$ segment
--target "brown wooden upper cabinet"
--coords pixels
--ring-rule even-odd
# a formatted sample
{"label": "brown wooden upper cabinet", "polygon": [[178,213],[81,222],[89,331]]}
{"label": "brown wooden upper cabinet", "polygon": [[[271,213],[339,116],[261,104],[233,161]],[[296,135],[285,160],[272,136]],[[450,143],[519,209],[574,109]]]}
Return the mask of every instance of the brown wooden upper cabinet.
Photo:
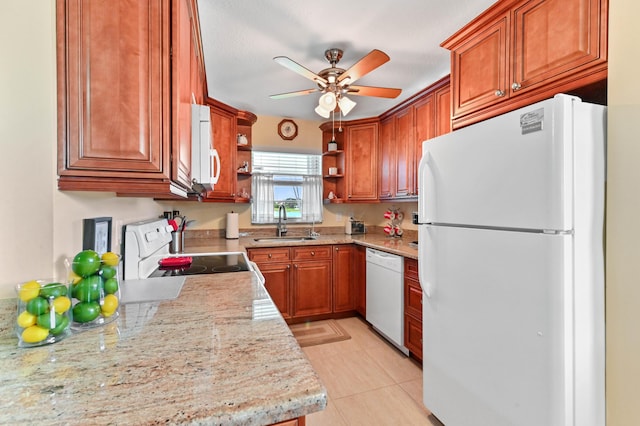
{"label": "brown wooden upper cabinet", "polygon": [[191,0],[133,2],[117,0],[107,2],[58,0],[57,7],[58,157],[59,190],[110,191],[125,195],[162,196],[185,192],[191,186],[191,132],[190,108],[192,92],[197,100],[202,100],[204,69],[199,40],[194,39],[195,34],[199,35],[195,2]]}
{"label": "brown wooden upper cabinet", "polygon": [[379,200],[390,200],[416,199],[418,195],[418,166],[422,153],[422,142],[445,133],[451,131],[450,92],[449,77],[447,76],[381,116],[380,129],[379,158]]}
{"label": "brown wooden upper cabinet", "polygon": [[202,201],[216,201],[234,202],[236,195],[236,167],[237,145],[237,111],[226,106],[211,99],[207,99],[207,103],[211,106],[211,120],[213,131],[214,146],[220,157],[220,171],[219,178],[212,191],[208,191]]}
{"label": "brown wooden upper cabinet", "polygon": [[605,79],[607,75],[607,36],[608,0],[504,0],[495,4],[443,43],[443,47],[451,50],[451,78],[453,109],[453,129],[458,128],[520,107],[552,96],[557,93],[571,91]]}
{"label": "brown wooden upper cabinet", "polygon": [[362,120],[362,122],[351,122],[346,129],[347,133],[346,140],[346,164],[345,168],[347,200],[351,202],[365,201],[375,201],[378,199],[377,182],[377,171],[378,159],[377,155],[378,141],[378,119],[372,120]]}

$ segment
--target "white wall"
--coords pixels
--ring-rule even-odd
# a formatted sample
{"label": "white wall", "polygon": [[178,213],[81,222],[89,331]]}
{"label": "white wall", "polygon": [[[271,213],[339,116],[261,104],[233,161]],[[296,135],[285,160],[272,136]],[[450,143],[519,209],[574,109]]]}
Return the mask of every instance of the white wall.
{"label": "white wall", "polygon": [[[3,0],[0,6],[0,42],[2,57],[0,68],[0,141],[2,148],[0,159],[0,181],[2,185],[3,230],[0,241],[0,298],[14,297],[14,287],[16,283],[36,278],[60,278],[64,275],[63,258],[72,256],[82,248],[82,218],[111,215],[116,223],[125,223],[161,213],[164,206],[149,199],[117,198],[111,193],[61,192],[57,190],[56,161],[57,152],[56,97],[55,0]],[[114,226],[114,244],[117,235]]]}
{"label": "white wall", "polygon": [[638,72],[640,68],[640,48],[637,25],[640,14],[640,3],[635,0],[610,0],[609,51],[608,126],[607,260],[606,323],[607,355],[607,424],[611,426],[634,426],[640,424],[640,411],[637,406],[640,399],[640,191],[640,140],[638,136],[638,118],[640,114],[640,86]]}
{"label": "white wall", "polygon": [[0,240],[0,297],[13,296],[13,286],[28,276],[47,277],[51,275],[51,262],[53,254],[53,184],[56,137],[55,52],[55,39],[52,35],[55,2],[51,0],[38,2],[38,7],[29,7],[21,0],[3,1],[0,7],[0,42],[2,57],[0,68],[0,142],[2,149],[0,160],[0,181],[2,185],[2,195],[3,229]]}

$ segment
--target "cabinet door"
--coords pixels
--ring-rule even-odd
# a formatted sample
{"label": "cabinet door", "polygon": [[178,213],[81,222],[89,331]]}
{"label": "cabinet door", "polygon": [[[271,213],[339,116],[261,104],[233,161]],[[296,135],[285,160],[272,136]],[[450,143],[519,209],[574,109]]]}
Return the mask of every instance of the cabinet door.
{"label": "cabinet door", "polygon": [[220,172],[218,181],[215,185],[213,191],[208,191],[206,195],[207,199],[216,199],[234,201],[235,197],[236,175],[236,158],[237,136],[236,128],[237,124],[235,115],[216,107],[212,107],[211,112],[214,146],[218,153],[220,158]]}
{"label": "cabinet door", "polygon": [[191,110],[192,79],[192,53],[196,47],[192,37],[192,24],[189,11],[189,0],[173,0],[174,9],[172,13],[173,25],[173,48],[172,61],[173,83],[172,88],[173,106],[172,163],[172,179],[180,183],[187,189],[191,189]]}
{"label": "cabinet door", "polygon": [[168,151],[170,136],[170,68],[168,51],[170,30],[169,2],[158,0],[143,2],[118,1],[101,2],[85,1],[57,1],[58,50],[59,172],[62,182],[66,176],[86,176],[90,177],[171,179]]}
{"label": "cabinet door", "polygon": [[507,33],[509,26],[509,15],[508,13],[452,50],[452,85],[454,106],[453,110],[454,118],[484,107],[503,101],[508,93],[507,79],[508,49],[508,42]]}
{"label": "cabinet door", "polygon": [[[452,123],[451,106],[451,91],[450,86],[448,83],[446,86],[438,90],[434,93],[435,107],[435,137],[451,132]],[[420,154],[419,159],[421,156],[421,149]]]}
{"label": "cabinet door", "polygon": [[332,260],[325,260],[321,261],[293,262],[293,275],[292,279],[293,287],[292,293],[293,301],[293,317],[302,317],[321,314],[330,314],[332,311],[332,293],[331,272]]}
{"label": "cabinet door", "polygon": [[364,317],[366,317],[366,247],[358,245],[355,247],[355,251],[353,271],[354,289],[356,296],[356,311]]}
{"label": "cabinet door", "polygon": [[395,117],[393,116],[382,121],[380,126],[379,161],[379,199],[389,199],[395,196],[395,145]]}
{"label": "cabinet door", "polygon": [[418,185],[417,166],[422,156],[422,143],[426,140],[430,139],[434,137],[435,121],[435,111],[434,98],[433,94],[428,94],[414,104],[415,116],[415,133],[413,143],[413,149],[412,164],[413,168],[412,185],[413,188],[412,195],[418,195]]}
{"label": "cabinet door", "polygon": [[347,197],[349,201],[373,201],[378,199],[377,182],[377,176],[376,169],[377,165],[378,127],[376,123],[349,126],[347,142],[348,146],[347,183]]}
{"label": "cabinet door", "polygon": [[422,319],[422,290],[420,286],[419,281],[407,278],[405,278],[405,308],[405,313],[410,315],[417,319]]}
{"label": "cabinet door", "polygon": [[265,287],[271,298],[285,319],[292,317],[290,287],[291,277],[291,267],[290,263],[284,263],[271,262],[267,263],[258,263],[258,266],[265,279]]}
{"label": "cabinet door", "polygon": [[422,360],[423,348],[422,322],[420,320],[416,319],[409,315],[405,315],[404,320],[405,335],[404,344],[416,358]]}
{"label": "cabinet door", "polygon": [[513,11],[513,69],[511,74],[510,91],[524,93],[540,85],[547,84],[552,80],[566,73],[575,73],[582,67],[606,62],[606,48],[603,42],[601,19],[603,12],[601,0],[536,0],[523,2]]}
{"label": "cabinet door", "polygon": [[396,176],[396,198],[412,196],[414,191],[414,168],[415,162],[414,155],[414,109],[409,107],[404,110],[396,114],[396,131],[395,135],[396,155],[396,162],[395,166]]}
{"label": "cabinet door", "polygon": [[353,260],[355,251],[352,245],[336,245],[333,251],[333,312],[351,311],[355,309],[356,303],[356,296],[354,290],[353,269]]}

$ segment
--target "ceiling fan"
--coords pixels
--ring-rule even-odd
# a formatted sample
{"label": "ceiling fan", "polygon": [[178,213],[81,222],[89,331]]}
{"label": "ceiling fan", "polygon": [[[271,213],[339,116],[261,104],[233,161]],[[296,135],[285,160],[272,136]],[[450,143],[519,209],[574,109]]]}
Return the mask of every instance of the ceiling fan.
{"label": "ceiling fan", "polygon": [[279,99],[319,92],[323,93],[315,110],[321,116],[328,118],[330,113],[338,107],[344,116],[357,104],[346,96],[347,94],[388,98],[395,98],[400,95],[402,89],[351,85],[357,80],[390,60],[389,56],[376,48],[366,55],[348,69],[338,68],[337,65],[343,55],[343,50],[336,48],[331,48],[325,51],[325,57],[331,66],[317,73],[317,74],[285,56],[278,56],[273,59],[281,65],[317,83],[317,88],[303,90],[273,95],[269,96],[273,99]]}

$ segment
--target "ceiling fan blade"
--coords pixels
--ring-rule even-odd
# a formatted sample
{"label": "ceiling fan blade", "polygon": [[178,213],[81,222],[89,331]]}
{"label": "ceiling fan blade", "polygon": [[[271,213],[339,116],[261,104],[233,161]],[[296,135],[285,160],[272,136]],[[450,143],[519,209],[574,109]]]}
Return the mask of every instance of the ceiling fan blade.
{"label": "ceiling fan blade", "polygon": [[348,93],[353,95],[364,96],[380,97],[387,98],[395,98],[401,94],[402,90],[395,88],[388,88],[365,86],[356,86],[352,85],[348,87]]}
{"label": "ceiling fan blade", "polygon": [[283,56],[278,56],[273,58],[275,62],[295,72],[304,77],[316,82],[320,81],[326,86],[328,82],[327,80],[287,57]]}
{"label": "ceiling fan blade", "polygon": [[303,90],[292,92],[282,93],[280,94],[270,95],[270,98],[275,99],[282,99],[292,97],[314,93],[320,91],[320,89],[305,89],[307,90]]}
{"label": "ceiling fan blade", "polygon": [[390,60],[389,55],[379,50],[375,49],[362,58],[338,77],[337,81],[339,83],[348,78],[348,85]]}

